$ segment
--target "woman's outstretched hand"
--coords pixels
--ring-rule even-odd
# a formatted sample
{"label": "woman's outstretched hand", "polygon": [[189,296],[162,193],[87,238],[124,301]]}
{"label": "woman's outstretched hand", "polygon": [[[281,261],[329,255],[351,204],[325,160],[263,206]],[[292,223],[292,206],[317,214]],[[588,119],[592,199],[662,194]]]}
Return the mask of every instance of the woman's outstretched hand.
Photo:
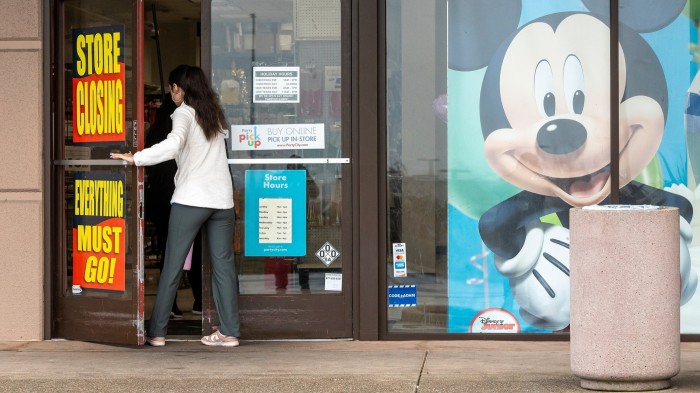
{"label": "woman's outstretched hand", "polygon": [[119,160],[124,160],[130,163],[134,163],[133,153],[129,152],[127,153],[110,153],[110,158]]}

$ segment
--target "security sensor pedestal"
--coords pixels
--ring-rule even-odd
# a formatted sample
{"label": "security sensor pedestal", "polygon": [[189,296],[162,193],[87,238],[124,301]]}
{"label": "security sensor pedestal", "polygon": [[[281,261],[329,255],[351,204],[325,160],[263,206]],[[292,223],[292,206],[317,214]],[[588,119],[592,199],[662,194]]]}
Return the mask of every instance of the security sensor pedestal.
{"label": "security sensor pedestal", "polygon": [[675,207],[608,205],[572,209],[570,214],[571,352],[571,369],[574,375],[581,378],[581,386],[586,389],[616,391],[639,391],[664,389],[671,386],[670,379],[680,371],[680,324],[679,211]]}

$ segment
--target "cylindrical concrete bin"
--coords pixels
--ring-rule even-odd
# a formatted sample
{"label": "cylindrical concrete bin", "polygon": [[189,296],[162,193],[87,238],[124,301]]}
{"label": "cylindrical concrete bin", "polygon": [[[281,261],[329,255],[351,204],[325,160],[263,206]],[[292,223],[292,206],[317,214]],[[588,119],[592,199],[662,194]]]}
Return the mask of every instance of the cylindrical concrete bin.
{"label": "cylindrical concrete bin", "polygon": [[582,388],[598,390],[635,391],[664,389],[671,385],[670,379],[680,371],[680,322],[679,211],[675,208],[649,206],[640,208],[612,205],[592,208],[572,209],[570,216],[570,327],[571,369],[574,375],[580,378]]}

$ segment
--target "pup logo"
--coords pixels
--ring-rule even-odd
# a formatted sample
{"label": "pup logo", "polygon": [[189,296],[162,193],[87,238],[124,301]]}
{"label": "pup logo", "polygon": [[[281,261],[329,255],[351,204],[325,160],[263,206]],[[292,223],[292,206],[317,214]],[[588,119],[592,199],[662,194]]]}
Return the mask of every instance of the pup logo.
{"label": "pup logo", "polygon": [[257,127],[253,126],[253,130],[243,128],[241,134],[239,134],[239,144],[246,144],[250,147],[257,149],[262,143],[260,138],[257,132]]}
{"label": "pup logo", "polygon": [[520,333],[520,325],[517,319],[514,315],[507,311],[499,308],[489,308],[478,313],[472,320],[470,324],[469,333]]}

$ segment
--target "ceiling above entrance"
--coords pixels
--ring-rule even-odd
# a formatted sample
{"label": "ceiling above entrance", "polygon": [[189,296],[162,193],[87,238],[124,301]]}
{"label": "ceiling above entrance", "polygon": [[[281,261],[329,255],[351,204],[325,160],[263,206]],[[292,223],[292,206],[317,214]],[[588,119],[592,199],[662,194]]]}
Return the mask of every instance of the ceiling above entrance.
{"label": "ceiling above entrance", "polygon": [[[276,19],[282,20],[288,17],[288,11],[293,0],[270,1],[248,0],[238,0],[234,1],[223,2],[215,1],[212,2],[212,13],[228,19],[234,19],[244,17],[249,17],[251,13],[255,13],[259,15],[263,15],[267,20],[272,21]],[[198,20],[200,19],[200,14],[201,0],[145,0],[145,13],[150,14],[152,7],[152,3],[156,5],[158,21],[167,22],[176,22]]]}
{"label": "ceiling above entrance", "polygon": [[144,5],[145,11],[147,16],[147,20],[151,19],[152,5],[156,4],[157,17],[159,22],[170,23],[188,21],[200,21],[200,14],[201,0],[145,0]]}

